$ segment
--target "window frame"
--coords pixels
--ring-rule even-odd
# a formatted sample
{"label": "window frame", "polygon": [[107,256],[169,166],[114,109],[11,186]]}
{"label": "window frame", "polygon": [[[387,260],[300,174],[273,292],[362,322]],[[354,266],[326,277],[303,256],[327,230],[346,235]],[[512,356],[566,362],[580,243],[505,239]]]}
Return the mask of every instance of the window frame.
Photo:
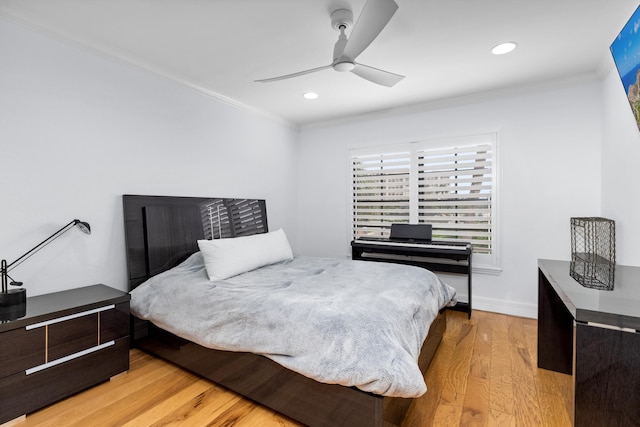
{"label": "window frame", "polygon": [[448,149],[455,147],[477,146],[491,144],[492,149],[491,162],[491,254],[486,254],[474,252],[473,271],[490,274],[500,274],[501,270],[500,209],[500,172],[499,135],[498,131],[489,131],[465,135],[424,139],[403,143],[388,144],[369,147],[348,149],[349,187],[349,216],[348,232],[350,241],[355,237],[355,225],[354,170],[354,158],[387,154],[397,152],[405,152],[409,153],[411,167],[409,182],[409,223],[419,223],[418,153],[425,150]]}

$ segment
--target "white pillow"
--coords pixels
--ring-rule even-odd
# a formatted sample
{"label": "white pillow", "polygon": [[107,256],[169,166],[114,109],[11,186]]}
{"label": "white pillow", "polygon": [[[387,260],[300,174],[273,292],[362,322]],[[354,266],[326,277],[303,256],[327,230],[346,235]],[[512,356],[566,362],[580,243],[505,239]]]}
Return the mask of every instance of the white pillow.
{"label": "white pillow", "polygon": [[210,240],[197,240],[198,245],[203,256],[205,267],[210,280],[222,280],[267,265],[293,258],[292,251],[283,229],[277,231],[241,237]]}

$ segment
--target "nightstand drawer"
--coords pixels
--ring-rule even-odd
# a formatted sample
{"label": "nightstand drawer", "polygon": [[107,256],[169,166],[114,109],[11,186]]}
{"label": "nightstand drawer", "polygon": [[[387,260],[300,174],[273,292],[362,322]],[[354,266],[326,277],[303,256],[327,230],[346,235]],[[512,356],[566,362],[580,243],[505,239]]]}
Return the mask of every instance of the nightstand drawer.
{"label": "nightstand drawer", "polygon": [[70,315],[41,322],[27,326],[26,330],[34,330],[43,329],[45,335],[46,363],[54,361],[97,346],[100,344],[100,322],[105,313],[114,311],[115,305],[112,304],[85,311],[81,311]]}
{"label": "nightstand drawer", "polygon": [[24,372],[0,379],[0,418],[6,421],[28,413],[99,383],[107,380],[111,377],[129,369],[129,341],[128,337],[117,341],[111,346],[29,375]]}
{"label": "nightstand drawer", "polygon": [[94,347],[98,345],[98,313],[86,315],[73,319],[48,325],[47,342],[48,353],[47,358],[48,362]]}
{"label": "nightstand drawer", "polygon": [[99,341],[101,344],[109,341],[118,339],[130,335],[130,315],[129,302],[117,304],[114,309],[102,312],[100,318],[100,339]]}
{"label": "nightstand drawer", "polygon": [[0,354],[2,358],[0,361],[0,378],[20,372],[37,365],[45,363],[45,329],[27,330],[23,328],[18,329],[0,333]]}

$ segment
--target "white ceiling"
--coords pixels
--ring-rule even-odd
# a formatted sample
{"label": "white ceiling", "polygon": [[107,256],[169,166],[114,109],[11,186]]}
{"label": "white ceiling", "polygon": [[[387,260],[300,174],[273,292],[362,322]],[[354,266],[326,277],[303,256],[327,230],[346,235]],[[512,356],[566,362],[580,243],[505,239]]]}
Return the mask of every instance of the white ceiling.
{"label": "white ceiling", "polygon": [[[352,9],[356,20],[366,0],[0,0],[0,16],[44,32],[64,41],[80,45],[120,59],[234,103],[279,117],[298,126],[348,116],[529,85],[598,72],[609,65],[608,47],[639,4],[633,0],[396,0],[400,8],[380,35],[357,60],[362,63],[407,76],[393,88],[379,86],[351,74],[327,70],[292,79],[269,83],[254,83],[255,79],[272,77],[330,64],[338,33],[331,27],[329,14],[338,7]],[[516,41],[519,47],[511,54],[496,57],[489,52],[493,46],[503,41]],[[301,96],[309,91],[317,92],[320,97],[312,102]]]}

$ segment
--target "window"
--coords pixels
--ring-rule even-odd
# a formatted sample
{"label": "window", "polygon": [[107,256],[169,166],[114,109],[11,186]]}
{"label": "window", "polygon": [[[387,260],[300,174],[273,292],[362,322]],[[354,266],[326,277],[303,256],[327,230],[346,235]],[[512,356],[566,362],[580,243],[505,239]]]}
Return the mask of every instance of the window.
{"label": "window", "polygon": [[352,192],[352,227],[353,237],[388,237],[391,223],[425,223],[433,225],[433,240],[460,240],[472,242],[474,250],[474,265],[491,269],[499,267],[497,229],[497,157],[496,152],[497,134],[491,133],[464,137],[425,141],[366,149],[351,150]]}
{"label": "window", "polygon": [[354,235],[360,237],[387,237],[392,222],[407,223],[410,219],[410,180],[411,172],[410,151],[358,156],[352,156],[354,216]]}

